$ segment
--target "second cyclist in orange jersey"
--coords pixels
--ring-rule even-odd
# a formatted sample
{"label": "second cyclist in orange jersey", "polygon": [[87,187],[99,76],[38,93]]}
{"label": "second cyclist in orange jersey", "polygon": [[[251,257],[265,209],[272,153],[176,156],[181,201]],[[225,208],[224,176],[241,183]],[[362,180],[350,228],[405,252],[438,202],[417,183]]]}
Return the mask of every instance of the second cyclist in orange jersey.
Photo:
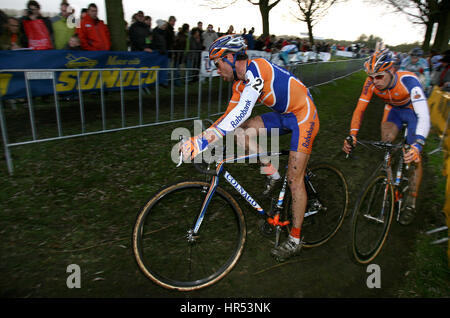
{"label": "second cyclist in orange jersey", "polygon": [[[402,122],[406,122],[407,117],[417,118],[417,120],[409,120],[409,126],[408,143],[413,144],[418,139],[425,140],[429,130],[429,119],[428,110],[426,106],[426,98],[418,82],[417,78],[413,73],[404,71],[397,71],[393,76],[392,83],[386,88],[380,89],[375,86],[373,81],[369,76],[365,82],[362,91],[352,118],[350,134],[356,135],[362,123],[363,115],[374,94],[386,103],[382,122],[390,121],[395,123],[401,131]],[[396,109],[410,109],[410,111],[403,111],[399,113]],[[424,104],[423,108],[420,104]]]}
{"label": "second cyclist in orange jersey", "polygon": [[356,140],[362,121],[364,112],[374,94],[384,101],[385,105],[381,128],[381,139],[386,142],[393,142],[398,134],[402,129],[404,123],[407,127],[407,135],[406,142],[411,148],[404,153],[404,163],[411,163],[415,166],[409,178],[409,186],[403,210],[398,221],[404,225],[410,224],[414,219],[417,211],[415,205],[422,177],[423,170],[421,162],[421,153],[430,129],[430,118],[426,96],[420,81],[414,73],[403,71],[396,71],[393,66],[394,62],[392,53],[386,49],[374,52],[363,65],[368,76],[365,82],[351,121],[350,135],[353,140],[351,144],[344,140],[343,151],[349,153],[356,144]]}

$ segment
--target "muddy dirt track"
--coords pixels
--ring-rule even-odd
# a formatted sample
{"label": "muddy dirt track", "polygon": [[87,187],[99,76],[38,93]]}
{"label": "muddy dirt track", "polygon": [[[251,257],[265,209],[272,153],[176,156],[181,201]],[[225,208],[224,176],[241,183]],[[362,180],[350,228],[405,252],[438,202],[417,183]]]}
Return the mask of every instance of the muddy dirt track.
{"label": "muddy dirt track", "polygon": [[[368,276],[367,267],[354,264],[348,254],[350,215],[362,186],[382,155],[357,148],[354,159],[346,160],[340,149],[349,127],[352,111],[360,91],[360,86],[345,85],[346,78],[334,86],[321,87],[322,94],[314,97],[319,109],[320,130],[314,144],[311,162],[331,162],[342,170],[348,182],[350,194],[348,215],[337,235],[324,245],[316,248],[304,249],[301,255],[282,263],[276,262],[269,254],[274,242],[260,234],[257,224],[260,218],[236,192],[231,193],[241,203],[246,219],[248,236],[244,252],[234,269],[224,278],[213,286],[193,292],[184,293],[167,290],[154,284],[142,274],[135,262],[131,245],[131,234],[137,213],[153,193],[163,186],[187,178],[194,180],[198,178],[191,167],[176,168],[167,158],[172,144],[170,137],[171,130],[157,127],[122,133],[48,144],[50,151],[41,157],[41,150],[31,147],[16,151],[17,175],[13,178],[5,178],[4,189],[17,189],[16,182],[24,187],[6,199],[8,211],[2,214],[5,225],[0,232],[2,239],[0,293],[1,297],[50,298],[157,298],[187,298],[311,298],[397,297],[409,268],[417,234],[442,224],[442,206],[435,202],[431,191],[436,185],[434,172],[425,168],[418,206],[419,216],[411,226],[404,227],[394,222],[382,252],[374,262],[381,268],[381,289],[369,289],[366,284]],[[361,139],[379,139],[379,128],[383,107],[379,101],[369,104],[360,134]],[[244,181],[229,170],[249,193],[258,193],[262,184],[252,177],[258,174],[258,169],[252,172],[244,165]],[[69,264],[81,265],[81,289],[68,289],[66,283],[68,276],[66,269]],[[346,101],[337,105],[321,102],[320,97],[325,95]],[[59,206],[56,195],[61,189],[68,198],[67,207]],[[58,154],[67,155],[71,162],[63,161],[67,166],[58,162]],[[53,167],[52,171],[43,174],[41,165]],[[30,184],[28,173],[35,175],[36,184]],[[32,159],[20,165],[21,160],[27,155]],[[338,109],[343,104],[349,105],[346,109]],[[104,153],[115,153],[105,159]],[[27,206],[36,207],[30,212]],[[114,191],[110,198],[108,190]]]}

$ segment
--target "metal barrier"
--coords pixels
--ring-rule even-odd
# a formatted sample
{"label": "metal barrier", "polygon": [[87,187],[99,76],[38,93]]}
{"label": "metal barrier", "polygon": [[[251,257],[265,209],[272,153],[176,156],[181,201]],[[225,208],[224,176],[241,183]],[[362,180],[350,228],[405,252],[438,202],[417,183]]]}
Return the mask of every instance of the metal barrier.
{"label": "metal barrier", "polygon": [[[14,172],[10,151],[11,147],[43,142],[117,131],[163,124],[200,118],[202,84],[198,83],[198,91],[191,92],[193,88],[189,85],[190,73],[199,69],[189,68],[183,69],[184,75],[183,91],[184,101],[183,106],[175,105],[175,83],[173,74],[179,69],[169,68],[152,69],[156,74],[156,83],[152,88],[143,87],[140,79],[143,72],[149,72],[149,69],[133,68],[122,68],[120,69],[70,69],[70,72],[76,72],[77,86],[78,90],[77,94],[61,94],[56,87],[56,73],[69,71],[67,69],[23,70],[4,70],[9,73],[20,72],[25,73],[24,78],[27,98],[25,108],[17,107],[5,110],[5,104],[0,99],[0,123],[7,167],[10,174]],[[26,76],[26,72],[44,72],[52,74],[53,88],[52,105],[43,97],[33,97],[31,91],[32,79]],[[80,84],[80,76],[81,72],[99,72],[100,87],[98,91],[85,91]],[[118,92],[107,92],[104,88],[105,83],[102,74],[109,71],[119,71],[120,83]],[[134,90],[125,90],[122,84],[122,73],[127,71],[138,72],[138,91]],[[162,71],[168,71],[172,79],[169,86],[162,87],[158,83],[158,74]],[[29,122],[29,133],[15,129],[18,123]],[[94,103],[100,103],[100,109],[93,111]],[[129,108],[135,108],[130,111],[131,117],[126,115]],[[108,112],[114,115],[112,119],[108,119]],[[107,104],[108,97],[114,103]],[[196,100],[189,99],[196,96]],[[39,130],[37,123],[41,124]],[[161,105],[163,100],[166,105]]]}
{"label": "metal barrier", "polygon": [[[77,74],[77,94],[63,94],[57,90],[56,73],[68,71],[67,69],[23,70],[3,70],[4,73],[23,72],[27,98],[23,106],[8,107],[0,97],[0,125],[6,162],[9,173],[12,175],[14,171],[10,148],[30,144],[71,138],[184,121],[215,116],[224,113],[231,97],[232,83],[226,83],[219,77],[199,78],[199,68],[166,68],[152,69],[156,74],[156,84],[150,88],[141,85],[141,73],[150,71],[142,68],[96,69],[69,69]],[[291,71],[295,74],[309,87],[320,85],[348,75],[362,69],[362,60],[343,61],[301,64],[289,67]],[[41,97],[33,97],[31,87],[33,79],[26,76],[27,72],[43,72],[52,74],[53,86],[53,96]],[[80,83],[80,72],[99,72],[99,91],[85,90]],[[120,77],[120,84],[118,92],[105,91],[103,72],[119,71]],[[121,73],[127,71],[138,72],[139,84],[137,90],[124,90]],[[169,86],[157,84],[160,71],[168,71]],[[17,128],[23,128],[24,123],[29,123],[29,133]]]}
{"label": "metal barrier", "polygon": [[309,88],[310,88],[329,83],[336,80],[350,75],[362,69],[364,58],[360,59],[355,59],[339,61],[319,62],[292,65],[287,68],[296,76]]}

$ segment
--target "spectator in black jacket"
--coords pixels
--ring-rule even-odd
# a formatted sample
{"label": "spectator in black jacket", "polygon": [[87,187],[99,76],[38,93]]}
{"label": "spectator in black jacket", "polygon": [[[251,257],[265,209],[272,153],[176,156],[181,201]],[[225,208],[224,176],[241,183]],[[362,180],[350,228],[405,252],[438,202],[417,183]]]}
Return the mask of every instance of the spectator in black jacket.
{"label": "spectator in black jacket", "polygon": [[163,54],[167,54],[166,30],[168,25],[167,21],[165,21],[160,19],[156,21],[157,27],[154,28],[152,36],[152,49],[155,50],[159,51],[159,53]]}
{"label": "spectator in black jacket", "polygon": [[185,23],[181,28],[177,34],[175,38],[174,50],[176,50],[174,61],[175,61],[175,66],[173,67],[178,67],[180,64],[185,63],[185,59],[186,59],[185,53],[189,50],[189,25]]}
{"label": "spectator in black jacket", "polygon": [[145,17],[141,10],[135,17],[136,21],[130,26],[129,31],[129,37],[131,44],[131,51],[143,51],[152,52],[150,46],[150,42],[151,32],[148,24],[144,22]]}
{"label": "spectator in black jacket", "polygon": [[[191,31],[191,35],[189,39],[189,51],[188,56],[187,67],[197,68],[201,68],[200,67],[201,52],[203,48],[202,40],[201,42],[200,29],[198,28],[193,28]],[[198,72],[194,70],[192,81],[198,81]]]}
{"label": "spectator in black jacket", "polygon": [[7,28],[8,16],[3,10],[0,10],[0,35],[5,31],[3,30]]}
{"label": "spectator in black jacket", "polygon": [[148,27],[150,32],[151,32],[152,28],[151,29],[152,22],[152,18],[149,16],[145,16],[144,18],[144,22],[147,26]]}
{"label": "spectator in black jacket", "polygon": [[[174,49],[175,37],[175,27],[176,19],[174,16],[170,16],[168,22],[166,30],[166,40],[167,48],[168,50],[172,50]],[[169,59],[171,57],[170,53],[169,55]]]}
{"label": "spectator in black jacket", "polygon": [[197,24],[197,28],[199,32],[200,38],[203,46],[203,35],[204,31],[203,29],[203,25],[202,21],[199,21]]}
{"label": "spectator in black jacket", "polygon": [[266,36],[262,34],[255,42],[254,49],[257,50],[262,51],[264,49],[266,40]]}

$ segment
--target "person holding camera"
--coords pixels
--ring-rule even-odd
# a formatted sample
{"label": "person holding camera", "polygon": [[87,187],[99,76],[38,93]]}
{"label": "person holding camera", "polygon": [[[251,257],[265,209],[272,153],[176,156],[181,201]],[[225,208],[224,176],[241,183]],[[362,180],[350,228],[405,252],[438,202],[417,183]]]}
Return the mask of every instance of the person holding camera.
{"label": "person holding camera", "polygon": [[40,4],[36,1],[32,0],[27,3],[26,15],[21,18],[21,30],[26,36],[28,40],[28,48],[31,48],[33,50],[48,50],[54,48],[53,33],[52,23],[48,17],[43,17],[40,12]]}

